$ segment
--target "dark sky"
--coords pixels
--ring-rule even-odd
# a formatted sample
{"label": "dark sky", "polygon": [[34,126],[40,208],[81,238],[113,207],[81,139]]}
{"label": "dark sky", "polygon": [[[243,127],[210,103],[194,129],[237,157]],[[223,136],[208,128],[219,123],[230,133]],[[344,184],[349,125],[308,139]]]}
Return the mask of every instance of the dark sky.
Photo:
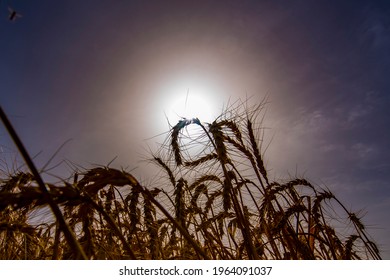
{"label": "dark sky", "polygon": [[[143,180],[148,181],[148,173],[142,160],[148,157],[148,145],[158,139],[144,140],[169,130],[166,115],[173,124],[185,114],[195,114],[211,122],[230,101],[249,98],[249,104],[259,102],[267,95],[269,102],[264,123],[267,128],[266,138],[272,140],[265,156],[272,179],[287,179],[295,175],[304,176],[321,186],[329,187],[353,211],[361,210],[370,233],[378,242],[384,258],[390,259],[390,171],[390,130],[390,5],[388,1],[126,1],[4,1],[0,1],[0,102],[35,160],[40,169],[62,144],[71,139],[54,158],[49,167],[66,159],[87,168],[95,164],[107,164],[117,155],[112,167],[126,167]],[[23,162],[14,160],[17,153],[5,130],[0,127],[1,169],[11,170]],[[8,20],[8,5],[23,15],[12,22]],[[63,176],[62,172],[71,171],[65,163],[50,172]]]}

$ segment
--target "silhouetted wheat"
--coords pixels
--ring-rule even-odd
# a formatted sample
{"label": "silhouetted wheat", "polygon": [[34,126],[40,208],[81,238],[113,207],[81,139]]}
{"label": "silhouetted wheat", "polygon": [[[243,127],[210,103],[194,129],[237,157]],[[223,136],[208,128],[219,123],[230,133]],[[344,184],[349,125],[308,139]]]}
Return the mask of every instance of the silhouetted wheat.
{"label": "silhouetted wheat", "polygon": [[[203,123],[198,119],[181,119],[171,130],[166,142],[152,159],[167,176],[152,186],[143,186],[128,172],[107,167],[100,167],[74,174],[74,181],[55,184],[44,184],[49,196],[43,195],[44,191],[32,173],[20,171],[1,180],[0,191],[0,259],[77,259],[82,254],[89,259],[380,259],[379,251],[375,244],[368,236],[366,228],[358,215],[346,209],[333,193],[315,186],[304,178],[294,178],[286,182],[270,182],[257,136],[262,129],[256,119],[264,104],[251,108],[241,105],[231,107],[210,124]],[[38,222],[41,215],[48,212],[50,206],[47,197],[61,210],[48,222]],[[195,126],[199,129],[192,135],[186,130],[187,126]],[[57,215],[61,215],[66,223],[67,228],[62,226]],[[337,211],[338,219],[332,218],[331,211]],[[192,147],[196,145],[201,146],[194,155]],[[68,227],[72,234],[64,235]]]}

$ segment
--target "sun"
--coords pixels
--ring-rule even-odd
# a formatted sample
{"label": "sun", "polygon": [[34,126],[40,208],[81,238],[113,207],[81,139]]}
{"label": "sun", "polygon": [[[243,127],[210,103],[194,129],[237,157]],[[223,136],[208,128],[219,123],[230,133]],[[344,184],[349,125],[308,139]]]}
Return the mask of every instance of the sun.
{"label": "sun", "polygon": [[221,106],[218,102],[219,93],[213,85],[209,82],[196,79],[180,79],[168,84],[164,89],[161,96],[162,103],[161,105],[168,120],[172,124],[176,124],[180,119],[185,118],[190,119],[197,118],[202,122],[211,122],[220,114]]}
{"label": "sun", "polygon": [[200,120],[209,121],[212,117],[212,106],[208,100],[209,96],[202,91],[197,90],[193,93],[189,91],[191,90],[187,88],[187,92],[182,94],[178,93],[173,99],[171,105],[166,108],[167,112],[166,113],[169,119],[187,118],[188,119],[195,118],[199,118]]}

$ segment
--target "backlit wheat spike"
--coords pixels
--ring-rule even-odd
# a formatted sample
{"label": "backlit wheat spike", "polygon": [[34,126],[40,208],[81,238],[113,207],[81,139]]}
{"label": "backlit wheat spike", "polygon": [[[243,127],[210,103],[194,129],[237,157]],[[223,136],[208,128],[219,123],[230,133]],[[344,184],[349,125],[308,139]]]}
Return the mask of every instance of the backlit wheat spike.
{"label": "backlit wheat spike", "polygon": [[[359,235],[356,235],[354,234],[349,236],[345,243],[345,248],[344,252],[343,259],[346,260],[352,259],[352,254],[354,254],[353,250],[353,246],[355,241],[360,238]],[[360,258],[355,254],[354,257],[356,258]]]}
{"label": "backlit wheat spike", "polygon": [[257,144],[254,134],[252,124],[252,123],[248,118],[247,123],[247,127],[250,141],[252,148],[257,164],[257,166],[260,172],[265,180],[267,185],[269,184],[268,179],[267,173],[265,167],[264,168],[264,163],[258,147]]}
{"label": "backlit wheat spike", "polygon": [[197,203],[198,197],[199,199],[200,194],[207,194],[207,189],[206,185],[202,184],[201,184],[196,187],[193,195],[191,199],[191,206],[198,208]]}
{"label": "backlit wheat spike", "polygon": [[234,148],[238,150],[238,151],[242,153],[242,155],[246,157],[246,158],[252,162],[254,162],[253,157],[249,150],[241,143],[239,143],[230,137],[228,136],[224,136],[224,140],[228,143],[234,146]]}
{"label": "backlit wheat spike", "polygon": [[222,194],[221,190],[218,190],[210,194],[207,200],[205,205],[205,209],[204,212],[207,213],[208,213],[210,209],[211,209],[214,202],[216,198],[222,195]]}
{"label": "backlit wheat spike", "polygon": [[241,132],[238,126],[234,121],[228,120],[224,120],[219,123],[219,124],[221,127],[224,126],[228,127],[233,133],[241,145],[243,145],[242,133]]}
{"label": "backlit wheat spike", "polygon": [[176,185],[176,181],[172,171],[162,160],[162,159],[158,157],[154,157],[154,159],[167,173],[169,177],[170,181],[173,187],[174,186]]}
{"label": "backlit wheat spike", "polygon": [[176,163],[177,167],[178,166],[182,165],[182,160],[180,148],[179,139],[179,132],[187,126],[193,123],[199,123],[199,120],[195,119],[190,119],[192,120],[186,119],[182,119],[172,128],[171,137],[171,145],[174,155]]}
{"label": "backlit wheat spike", "polygon": [[209,132],[212,134],[214,142],[215,142],[216,150],[218,157],[218,158],[222,164],[226,164],[231,161],[229,160],[224,142],[224,137],[220,124],[215,121],[210,125]]}
{"label": "backlit wheat spike", "polygon": [[139,202],[140,191],[139,188],[135,188],[133,187],[131,192],[126,199],[127,201],[129,197],[130,199],[129,207],[130,223],[130,234],[135,233],[136,227],[140,220],[139,215],[137,210],[137,206]]}
{"label": "backlit wheat spike", "polygon": [[[212,182],[212,181],[216,182],[220,185],[221,185],[222,187],[223,183],[219,177],[215,175],[209,174],[205,175],[204,175],[195,180],[189,187],[189,190],[193,190],[195,188],[199,185],[208,181]],[[208,185],[207,183],[206,185]]]}
{"label": "backlit wheat spike", "polygon": [[145,195],[143,196],[144,200],[144,221],[146,229],[149,235],[149,249],[151,257],[151,259],[158,259],[158,254],[159,250],[158,245],[158,228],[157,223],[156,223],[154,218],[155,216],[156,210],[152,204],[149,200],[148,196]]}
{"label": "backlit wheat spike", "polygon": [[202,164],[207,163],[212,160],[218,159],[218,155],[214,153],[210,153],[212,154],[207,155],[197,159],[198,160],[188,161],[184,162],[184,166],[187,167],[195,167]]}
{"label": "backlit wheat spike", "polygon": [[359,218],[357,217],[355,213],[349,213],[349,218],[359,230],[364,230],[365,228],[363,224]]}
{"label": "backlit wheat spike", "polygon": [[296,214],[299,213],[303,212],[307,210],[305,206],[301,205],[293,205],[290,207],[284,212],[274,228],[272,229],[276,232],[279,232],[286,224],[291,216]]}
{"label": "backlit wheat spike", "polygon": [[232,184],[231,182],[232,178],[228,177],[227,176],[224,181],[222,193],[223,201],[223,210],[227,212],[231,207],[231,198],[232,188]]}
{"label": "backlit wheat spike", "polygon": [[184,226],[185,216],[185,203],[184,190],[186,183],[186,181],[182,178],[181,177],[176,185],[176,187],[174,192],[175,200],[175,213],[177,221],[183,226]]}
{"label": "backlit wheat spike", "polygon": [[313,212],[313,216],[316,221],[319,222],[319,218],[322,217],[321,208],[321,202],[325,199],[333,199],[334,197],[335,196],[331,193],[327,191],[323,191],[319,193],[314,200],[312,212]]}

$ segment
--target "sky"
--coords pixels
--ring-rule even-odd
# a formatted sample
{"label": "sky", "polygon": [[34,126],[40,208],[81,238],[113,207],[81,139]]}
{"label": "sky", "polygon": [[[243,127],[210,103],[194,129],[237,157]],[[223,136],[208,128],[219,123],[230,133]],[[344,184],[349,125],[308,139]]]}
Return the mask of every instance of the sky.
{"label": "sky", "polygon": [[[390,162],[390,113],[390,5],[388,1],[276,1],[104,1],[59,1],[41,0],[33,1],[1,0],[0,5],[0,103],[39,168],[53,168],[50,172],[62,177],[72,171],[64,160],[87,168],[110,163],[112,167],[126,168],[147,183],[149,174],[144,162],[160,139],[157,135],[165,132],[182,117],[195,117],[210,122],[230,103],[240,99],[255,104],[267,97],[268,102],[264,119],[265,136],[270,145],[265,153],[265,162],[271,178],[277,180],[301,175],[320,186],[329,188],[348,208],[361,214],[370,234],[377,242],[385,259],[390,259]],[[0,126],[1,170],[12,171],[23,163],[5,129]],[[10,22],[8,6],[23,15]]]}

